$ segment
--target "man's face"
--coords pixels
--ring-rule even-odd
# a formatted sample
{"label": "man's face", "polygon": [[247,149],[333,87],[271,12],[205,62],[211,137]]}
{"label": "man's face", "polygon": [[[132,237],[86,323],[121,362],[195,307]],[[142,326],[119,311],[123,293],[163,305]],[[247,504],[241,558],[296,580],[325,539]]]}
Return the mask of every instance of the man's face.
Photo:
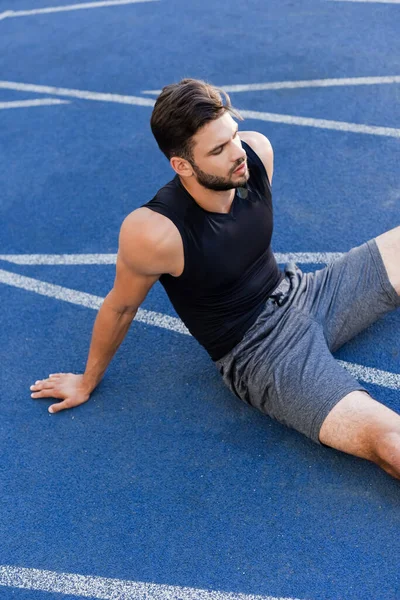
{"label": "man's face", "polygon": [[197,132],[193,138],[194,143],[192,160],[190,162],[199,184],[208,189],[216,191],[225,191],[245,185],[249,177],[246,159],[246,153],[242,147],[238,132],[238,125],[227,111],[223,116],[216,120],[208,123]]}

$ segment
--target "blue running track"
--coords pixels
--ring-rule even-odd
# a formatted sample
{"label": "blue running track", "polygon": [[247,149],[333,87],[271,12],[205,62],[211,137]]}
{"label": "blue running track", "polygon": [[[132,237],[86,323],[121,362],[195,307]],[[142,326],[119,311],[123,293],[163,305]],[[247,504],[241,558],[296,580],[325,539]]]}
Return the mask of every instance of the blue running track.
{"label": "blue running track", "polygon": [[[318,446],[242,404],[226,390],[205,351],[189,336],[162,325],[162,315],[176,317],[160,285],[155,286],[143,305],[155,322],[135,322],[104,379],[87,405],[49,416],[47,401],[31,401],[29,387],[35,380],[60,371],[82,372],[97,306],[112,286],[119,228],[125,215],[150,199],[173,174],[150,134],[149,119],[156,92],[164,85],[187,76],[206,79],[220,86],[245,86],[230,93],[234,105],[248,115],[241,128],[259,130],[270,138],[275,150],[274,198],[275,214],[274,250],[285,256],[295,252],[304,271],[322,267],[318,253],[342,252],[400,224],[400,3],[340,2],[325,0],[220,0],[169,0],[71,8],[76,0],[0,0],[0,399],[0,599],[33,600],[92,597],[110,599],[257,600],[400,600],[400,484],[371,463]],[[374,397],[400,413],[400,315],[397,311],[369,329],[336,353],[352,369],[358,369]],[[44,7],[65,7],[63,11],[42,12]]]}

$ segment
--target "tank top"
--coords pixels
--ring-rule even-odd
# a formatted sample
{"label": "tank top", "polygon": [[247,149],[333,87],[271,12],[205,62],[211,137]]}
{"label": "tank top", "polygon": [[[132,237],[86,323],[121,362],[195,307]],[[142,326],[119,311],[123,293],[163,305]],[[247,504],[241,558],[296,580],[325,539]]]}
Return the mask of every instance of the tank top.
{"label": "tank top", "polygon": [[170,219],[177,228],[182,238],[184,253],[184,271],[178,278],[164,273],[160,281],[177,313],[190,332],[207,351],[214,361],[219,360],[238,343],[260,314],[267,299],[283,278],[271,249],[271,240],[273,229],[273,216],[271,190],[265,167],[258,156],[249,145],[241,141],[246,152],[249,172],[246,195],[241,188],[237,188],[229,213],[224,214],[207,211],[200,207],[182,184],[178,176],[161,188],[153,199],[144,206]]}

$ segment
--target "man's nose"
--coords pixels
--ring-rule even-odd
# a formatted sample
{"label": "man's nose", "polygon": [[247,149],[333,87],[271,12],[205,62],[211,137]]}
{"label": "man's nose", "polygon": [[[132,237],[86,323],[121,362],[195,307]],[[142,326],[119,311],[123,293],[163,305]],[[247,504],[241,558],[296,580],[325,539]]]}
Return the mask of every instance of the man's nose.
{"label": "man's nose", "polygon": [[235,144],[232,151],[232,162],[239,162],[237,163],[243,162],[246,157],[246,153],[242,146],[239,147]]}

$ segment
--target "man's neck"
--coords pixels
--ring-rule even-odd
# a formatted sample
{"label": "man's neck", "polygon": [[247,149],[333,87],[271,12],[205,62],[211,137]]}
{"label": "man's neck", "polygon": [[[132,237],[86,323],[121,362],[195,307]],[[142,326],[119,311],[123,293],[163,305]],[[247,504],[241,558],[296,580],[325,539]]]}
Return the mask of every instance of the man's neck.
{"label": "man's neck", "polygon": [[188,178],[180,178],[181,183],[198,205],[205,210],[209,212],[224,213],[229,213],[235,194],[235,188],[225,191],[216,191],[205,188],[196,181],[188,181]]}

